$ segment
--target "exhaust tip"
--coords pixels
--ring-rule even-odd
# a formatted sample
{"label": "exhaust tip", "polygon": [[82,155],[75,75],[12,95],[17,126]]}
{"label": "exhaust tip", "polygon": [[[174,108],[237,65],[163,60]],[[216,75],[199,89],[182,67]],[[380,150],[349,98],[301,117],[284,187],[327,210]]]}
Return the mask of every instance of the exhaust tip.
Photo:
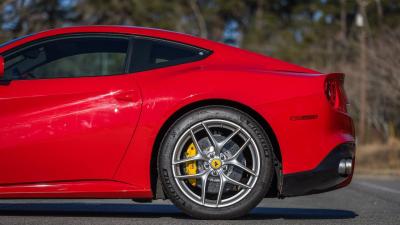
{"label": "exhaust tip", "polygon": [[352,172],[353,166],[352,159],[344,159],[340,160],[338,168],[338,173],[342,176],[347,176],[351,174]]}

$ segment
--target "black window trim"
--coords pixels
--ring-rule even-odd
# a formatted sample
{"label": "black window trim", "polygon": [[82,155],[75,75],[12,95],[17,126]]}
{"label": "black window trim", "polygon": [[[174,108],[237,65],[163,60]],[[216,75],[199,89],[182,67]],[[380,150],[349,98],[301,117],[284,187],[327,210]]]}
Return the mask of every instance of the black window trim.
{"label": "black window trim", "polygon": [[[127,55],[125,65],[124,73],[120,74],[102,75],[97,75],[91,76],[91,75],[75,77],[63,77],[45,78],[29,79],[32,80],[63,79],[77,78],[92,77],[101,77],[118,76],[132,74],[139,72],[163,68],[173,66],[194,62],[202,60],[208,57],[213,54],[212,50],[203,48],[193,45],[173,40],[150,36],[133,34],[125,33],[119,33],[85,32],[80,33],[75,33],[55,35],[50,37],[40,38],[40,39],[28,42],[14,48],[8,50],[0,54],[5,58],[5,59],[11,55],[28,48],[41,44],[52,41],[56,41],[62,39],[76,37],[114,37],[127,38],[129,42],[128,43]],[[132,63],[132,60],[134,52],[134,44],[136,39],[151,40],[192,48],[205,53],[196,57],[192,57],[185,59],[175,61],[170,63],[164,63],[159,65],[155,65],[149,66],[143,69],[136,69]],[[0,83],[9,84],[12,80],[0,79]],[[20,79],[23,80],[30,80],[28,79]]]}

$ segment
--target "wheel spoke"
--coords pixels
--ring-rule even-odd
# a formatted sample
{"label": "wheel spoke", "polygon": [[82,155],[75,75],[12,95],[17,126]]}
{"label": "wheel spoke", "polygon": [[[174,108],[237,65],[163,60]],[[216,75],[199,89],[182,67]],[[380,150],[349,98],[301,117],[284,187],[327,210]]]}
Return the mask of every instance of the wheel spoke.
{"label": "wheel spoke", "polygon": [[183,159],[174,161],[173,164],[174,165],[185,163],[193,161],[206,160],[199,154],[198,154],[193,157]]}
{"label": "wheel spoke", "polygon": [[245,141],[245,142],[240,148],[230,159],[237,159],[237,158],[243,150],[247,147],[251,140],[251,138],[250,138]]}
{"label": "wheel spoke", "polygon": [[218,143],[218,148],[221,149],[227,144],[225,143],[228,143],[237,133],[241,131],[241,128],[239,128],[236,130],[224,140],[223,141]]}
{"label": "wheel spoke", "polygon": [[176,178],[181,179],[187,179],[196,178],[200,178],[207,172],[203,172],[196,174],[180,175],[175,176]]}
{"label": "wheel spoke", "polygon": [[225,164],[230,165],[236,166],[237,167],[241,169],[254,176],[256,176],[256,173],[252,170],[247,167],[235,159],[225,162]]}
{"label": "wheel spoke", "polygon": [[237,181],[227,176],[223,173],[222,172],[222,176],[226,179],[226,182],[242,187],[248,189],[252,188],[251,187],[247,185]]}
{"label": "wheel spoke", "polygon": [[190,130],[190,132],[191,138],[193,142],[198,153],[199,154],[201,155],[203,159],[207,157],[206,156],[203,151],[200,147],[196,138],[194,134],[193,130]]}
{"label": "wheel spoke", "polygon": [[222,172],[220,175],[220,183],[218,195],[216,203],[217,208],[218,206],[221,202],[223,191],[226,181],[225,177],[223,176],[225,176]]}
{"label": "wheel spoke", "polygon": [[192,130],[190,132],[192,140],[194,144],[195,148],[197,152],[197,154],[196,155],[192,157],[179,160],[175,160],[173,161],[173,165],[175,165],[190,162],[192,161],[207,160],[206,157],[206,156],[203,151],[202,151]]}
{"label": "wheel spoke", "polygon": [[202,181],[202,191],[201,196],[202,204],[205,205],[206,195],[206,190],[208,177],[211,172],[211,170],[210,170],[201,177]]}
{"label": "wheel spoke", "polygon": [[217,147],[219,146],[218,143],[211,132],[208,128],[205,123],[201,123],[205,130],[206,130],[206,134],[207,133],[209,138],[212,143],[212,144],[214,147],[216,155],[219,155],[220,153],[220,149]]}

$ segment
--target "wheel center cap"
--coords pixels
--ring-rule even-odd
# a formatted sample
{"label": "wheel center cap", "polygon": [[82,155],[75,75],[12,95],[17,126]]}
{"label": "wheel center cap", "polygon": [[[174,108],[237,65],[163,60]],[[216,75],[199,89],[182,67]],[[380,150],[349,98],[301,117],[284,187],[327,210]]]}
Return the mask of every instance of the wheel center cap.
{"label": "wheel center cap", "polygon": [[212,168],[216,170],[220,168],[222,164],[222,161],[219,159],[212,159],[211,163],[210,164]]}

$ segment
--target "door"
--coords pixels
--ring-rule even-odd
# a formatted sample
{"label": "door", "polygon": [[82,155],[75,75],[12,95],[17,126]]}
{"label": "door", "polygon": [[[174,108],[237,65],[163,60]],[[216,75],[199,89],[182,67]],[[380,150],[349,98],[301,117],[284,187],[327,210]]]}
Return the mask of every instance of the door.
{"label": "door", "polygon": [[127,73],[129,66],[128,61],[129,38],[121,36],[87,35],[55,38],[34,43],[4,55],[6,68],[4,77],[0,84],[0,184],[10,184],[61,181],[86,180],[110,180],[117,169],[131,139],[141,110],[141,102],[139,90],[133,76]]}

